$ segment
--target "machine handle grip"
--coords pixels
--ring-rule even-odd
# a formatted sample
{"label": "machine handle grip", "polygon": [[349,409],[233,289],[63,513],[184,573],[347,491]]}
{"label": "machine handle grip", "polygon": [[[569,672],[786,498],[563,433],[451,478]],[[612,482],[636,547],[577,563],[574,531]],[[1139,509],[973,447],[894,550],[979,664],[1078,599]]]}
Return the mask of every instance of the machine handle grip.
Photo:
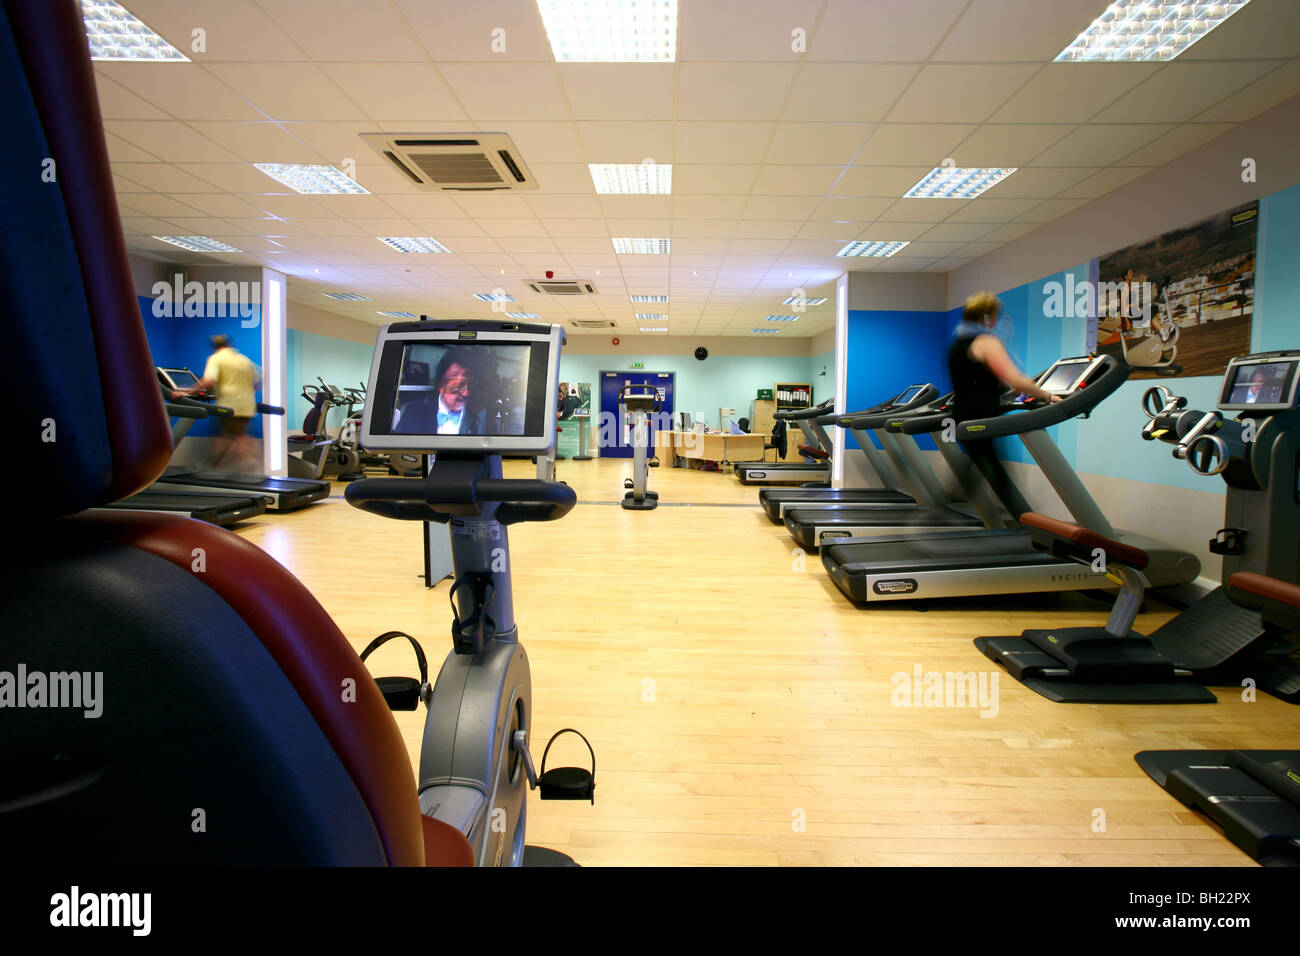
{"label": "machine handle grip", "polygon": [[169,416],[182,418],[197,419],[207,418],[208,413],[206,408],[200,404],[195,405],[183,404],[176,402],[165,402],[165,407]]}
{"label": "machine handle grip", "polygon": [[[502,525],[528,521],[547,521],[561,519],[576,503],[576,492],[564,483],[533,479],[480,479],[467,488],[428,485],[424,478],[370,478],[351,482],[345,491],[345,499],[353,506],[382,516],[403,520],[435,521],[444,523],[457,514],[476,513],[478,509],[471,507],[482,503],[498,503],[496,518]],[[444,510],[439,505],[451,506]]]}

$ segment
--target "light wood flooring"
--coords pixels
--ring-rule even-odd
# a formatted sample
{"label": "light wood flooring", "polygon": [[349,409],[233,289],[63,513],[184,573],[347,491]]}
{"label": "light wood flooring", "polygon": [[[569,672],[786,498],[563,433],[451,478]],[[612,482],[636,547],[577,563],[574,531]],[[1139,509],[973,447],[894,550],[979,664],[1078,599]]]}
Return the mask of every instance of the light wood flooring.
{"label": "light wood flooring", "polygon": [[[511,527],[516,613],[533,670],[535,747],[557,729],[576,726],[591,740],[598,758],[596,805],[530,801],[528,842],[560,849],[584,865],[1255,865],[1215,831],[1153,784],[1132,760],[1139,749],[1300,747],[1296,709],[1264,694],[1253,704],[1226,688],[1215,705],[1105,706],[1053,704],[1016,684],[971,645],[976,635],[1017,634],[1026,627],[1105,623],[1107,606],[1081,596],[1005,597],[935,605],[923,612],[902,605],[856,609],[832,585],[815,553],[801,559],[784,527],[770,523],[757,504],[757,491],[728,475],[658,467],[649,478],[663,505],[648,514],[617,508],[630,461],[559,462],[559,477],[577,489],[580,503],[562,521]],[[358,649],[383,630],[405,629],[423,642],[434,671],[449,646],[448,582],[425,591],[419,526],[368,515],[335,497],[297,513],[263,516],[236,530],[289,568],[310,588]],[[922,671],[998,673],[997,714],[981,718],[979,708],[904,708],[891,703],[891,674]],[[409,648],[394,642],[370,659],[375,674],[414,674]],[[395,715],[416,763],[424,710]],[[587,759],[580,741],[571,737],[551,754],[565,764]],[[1173,613],[1152,602],[1136,628],[1152,630]],[[528,462],[506,462],[507,477],[533,477]]]}

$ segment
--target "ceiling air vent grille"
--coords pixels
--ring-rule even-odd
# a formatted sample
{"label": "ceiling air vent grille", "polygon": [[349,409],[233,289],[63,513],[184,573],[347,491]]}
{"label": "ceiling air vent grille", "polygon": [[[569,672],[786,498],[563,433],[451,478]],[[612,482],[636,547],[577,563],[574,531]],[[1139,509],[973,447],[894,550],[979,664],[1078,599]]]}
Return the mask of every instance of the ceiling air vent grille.
{"label": "ceiling air vent grille", "polygon": [[421,189],[432,190],[475,191],[522,191],[535,190],[539,187],[509,136],[503,133],[414,134],[408,133],[362,133],[361,138]]}
{"label": "ceiling air vent grille", "polygon": [[612,321],[606,320],[571,320],[571,325],[576,328],[587,329],[601,329],[614,328],[616,324]]}
{"label": "ceiling air vent grille", "polygon": [[585,280],[529,280],[527,284],[531,290],[539,294],[564,296],[571,295],[593,295],[598,294],[596,288],[592,282]]}

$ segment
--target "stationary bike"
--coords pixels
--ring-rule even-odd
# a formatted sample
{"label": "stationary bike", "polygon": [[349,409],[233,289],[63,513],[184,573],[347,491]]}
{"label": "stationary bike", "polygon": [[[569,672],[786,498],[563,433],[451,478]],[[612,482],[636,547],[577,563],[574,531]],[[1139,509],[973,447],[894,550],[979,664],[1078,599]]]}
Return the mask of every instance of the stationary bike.
{"label": "stationary bike", "polygon": [[648,414],[661,412],[662,406],[662,395],[653,386],[629,384],[620,389],[616,403],[622,405],[631,419],[634,454],[633,463],[633,476],[624,480],[624,489],[630,489],[625,495],[621,503],[622,507],[629,510],[652,510],[658,506],[658,494],[647,489],[648,468],[658,466],[658,459],[647,459],[646,448],[649,441]]}
{"label": "stationary bike", "polygon": [[[388,518],[448,524],[454,565],[452,647],[433,686],[427,681],[422,650],[415,646],[421,665],[421,678],[380,678],[379,683],[392,708],[414,710],[422,700],[427,708],[418,779],[421,812],[458,828],[470,842],[477,865],[522,865],[544,854],[569,860],[561,854],[525,847],[527,789],[538,788],[542,799],[594,800],[594,750],[591,768],[546,768],[546,753],[539,774],[529,749],[532,692],[529,663],[515,623],[507,526],[524,521],[552,521],[563,517],[576,503],[575,491],[560,482],[538,479],[503,479],[501,454],[546,454],[555,442],[555,393],[563,331],[559,326],[469,321],[454,323],[423,321],[386,325],[379,334],[362,431],[363,446],[375,450],[436,455],[425,478],[365,478],[349,484],[344,497],[353,506]],[[449,346],[478,351],[485,368],[501,353],[525,349],[534,368],[544,364],[548,374],[530,379],[525,414],[516,434],[474,435],[416,435],[393,433],[392,414],[410,354],[436,355]],[[408,636],[394,631],[375,640],[366,653],[390,639]]]}

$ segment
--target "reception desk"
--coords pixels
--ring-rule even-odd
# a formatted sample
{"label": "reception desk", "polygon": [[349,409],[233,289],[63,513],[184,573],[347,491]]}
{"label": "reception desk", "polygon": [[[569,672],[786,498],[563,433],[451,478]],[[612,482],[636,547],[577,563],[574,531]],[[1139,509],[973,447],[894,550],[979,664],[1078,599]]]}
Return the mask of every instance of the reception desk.
{"label": "reception desk", "polygon": [[737,462],[760,461],[764,458],[765,436],[757,434],[733,435],[724,433],[708,434],[697,432],[674,432],[658,431],[655,440],[655,452],[664,464],[672,464],[671,456],[720,462]]}

